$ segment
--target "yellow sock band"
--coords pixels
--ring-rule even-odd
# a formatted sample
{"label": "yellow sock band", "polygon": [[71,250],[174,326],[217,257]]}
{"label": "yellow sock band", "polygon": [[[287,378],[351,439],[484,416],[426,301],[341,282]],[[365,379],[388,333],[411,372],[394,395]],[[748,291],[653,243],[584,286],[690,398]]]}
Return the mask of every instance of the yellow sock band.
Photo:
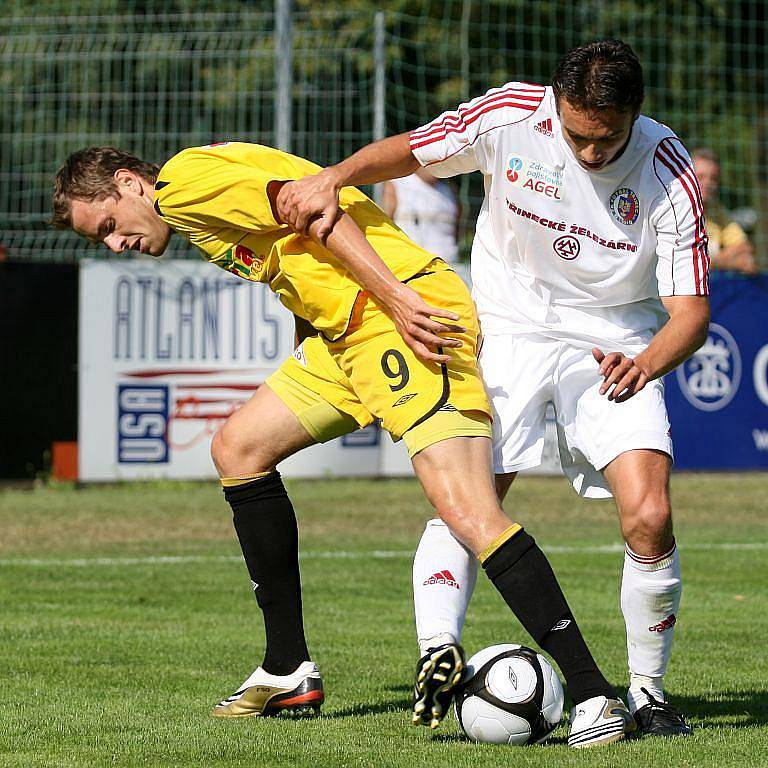
{"label": "yellow sock band", "polygon": [[255,480],[263,478],[273,474],[274,470],[272,471],[229,477],[222,477],[220,480],[222,487],[227,488],[239,486]]}
{"label": "yellow sock band", "polygon": [[513,523],[498,536],[479,554],[478,558],[481,564],[483,563],[506,542],[518,533],[523,530],[522,526],[516,523]]}

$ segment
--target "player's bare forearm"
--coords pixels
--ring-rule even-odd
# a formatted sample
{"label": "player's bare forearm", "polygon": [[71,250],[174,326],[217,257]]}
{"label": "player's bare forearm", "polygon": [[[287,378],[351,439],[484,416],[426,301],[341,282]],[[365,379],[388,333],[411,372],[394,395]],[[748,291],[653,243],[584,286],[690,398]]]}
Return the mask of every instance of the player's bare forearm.
{"label": "player's bare forearm", "polygon": [[330,166],[322,172],[329,175],[337,189],[347,186],[357,186],[376,183],[406,176],[416,171],[419,165],[410,148],[409,133],[402,133],[365,146],[335,166]]}
{"label": "player's bare forearm", "polygon": [[654,337],[648,347],[634,359],[651,380],[661,377],[687,360],[706,341],[710,316],[709,301],[707,296],[676,296],[661,298],[669,314],[669,320]]}
{"label": "player's bare forearm", "polygon": [[429,306],[418,293],[399,281],[367,240],[355,221],[347,214],[342,212],[326,239],[319,236],[320,222],[315,220],[310,226],[309,236],[327,247],[339,261],[355,278],[359,285],[373,296],[393,320],[398,331],[418,358],[426,362],[450,363],[450,356],[432,351],[438,347],[456,347],[462,345],[459,341],[444,335],[463,332],[463,327],[452,323],[445,324],[432,318],[438,317],[450,321],[460,320],[455,313]]}
{"label": "player's bare forearm", "polygon": [[691,356],[706,340],[709,318],[709,304],[707,296],[677,296],[661,298],[671,318],[654,337],[648,347],[633,359],[619,352],[604,352],[597,348],[593,349],[593,355],[599,366],[598,372],[604,379],[599,392],[618,402],[623,402],[642,390],[647,383],[664,375],[675,368]]}
{"label": "player's bare forearm", "polygon": [[408,133],[391,137],[366,146],[335,166],[331,166],[316,174],[305,177],[283,187],[277,197],[276,208],[281,219],[292,226],[297,232],[308,233],[311,221],[320,218],[319,236],[326,237],[338,216],[339,191],[346,186],[356,186],[374,183],[408,175],[414,172],[419,165],[410,149]]}

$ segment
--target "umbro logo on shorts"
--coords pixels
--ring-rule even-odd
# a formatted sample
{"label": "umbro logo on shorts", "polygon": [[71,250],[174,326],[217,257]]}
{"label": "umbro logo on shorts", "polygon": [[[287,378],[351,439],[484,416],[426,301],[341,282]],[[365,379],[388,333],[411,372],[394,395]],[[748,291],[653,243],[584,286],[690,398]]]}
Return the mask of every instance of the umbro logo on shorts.
{"label": "umbro logo on shorts", "polygon": [[562,630],[566,628],[571,624],[571,620],[567,619],[558,621],[551,629],[551,632]]}
{"label": "umbro logo on shorts", "polygon": [[396,407],[404,404],[408,402],[412,399],[417,396],[415,392],[410,394],[407,394],[398,399],[393,405],[392,407]]}

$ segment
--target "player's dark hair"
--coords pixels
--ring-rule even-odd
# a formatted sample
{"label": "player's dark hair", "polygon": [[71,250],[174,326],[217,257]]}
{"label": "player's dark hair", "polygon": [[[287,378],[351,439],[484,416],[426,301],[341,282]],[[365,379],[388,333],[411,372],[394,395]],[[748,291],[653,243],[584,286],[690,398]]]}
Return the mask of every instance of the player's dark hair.
{"label": "player's dark hair", "polygon": [[142,160],[130,153],[110,147],[90,147],[79,150],[70,155],[58,170],[55,177],[53,199],[53,215],[50,223],[54,228],[63,229],[71,228],[71,203],[74,199],[90,202],[110,197],[120,199],[120,193],[114,178],[114,173],[121,168],[135,172],[150,183],[155,183],[160,169],[158,165]]}
{"label": "player's dark hair", "polygon": [[592,42],[570,50],[558,63],[552,76],[552,86],[557,103],[562,98],[574,107],[582,111],[594,111],[613,109],[622,112],[639,112],[644,96],[643,68],[631,47],[618,39],[605,39]]}

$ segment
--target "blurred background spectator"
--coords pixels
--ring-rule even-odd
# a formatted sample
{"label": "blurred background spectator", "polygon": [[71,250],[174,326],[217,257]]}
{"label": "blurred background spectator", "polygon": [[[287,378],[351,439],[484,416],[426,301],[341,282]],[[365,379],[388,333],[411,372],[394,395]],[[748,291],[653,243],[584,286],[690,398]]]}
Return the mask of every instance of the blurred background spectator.
{"label": "blurred background spectator", "polygon": [[461,209],[457,194],[449,183],[435,177],[425,169],[419,168],[413,175],[387,182],[383,186],[381,205],[385,212],[392,217],[399,227],[421,247],[439,256],[448,262],[455,262],[459,260],[458,233]]}
{"label": "blurred background spectator", "polygon": [[693,151],[692,155],[695,171],[699,181],[705,213],[709,243],[709,253],[713,269],[733,270],[748,275],[754,275],[758,272],[754,248],[743,228],[723,206],[719,200],[720,168],[717,156],[710,148],[702,147]]}

